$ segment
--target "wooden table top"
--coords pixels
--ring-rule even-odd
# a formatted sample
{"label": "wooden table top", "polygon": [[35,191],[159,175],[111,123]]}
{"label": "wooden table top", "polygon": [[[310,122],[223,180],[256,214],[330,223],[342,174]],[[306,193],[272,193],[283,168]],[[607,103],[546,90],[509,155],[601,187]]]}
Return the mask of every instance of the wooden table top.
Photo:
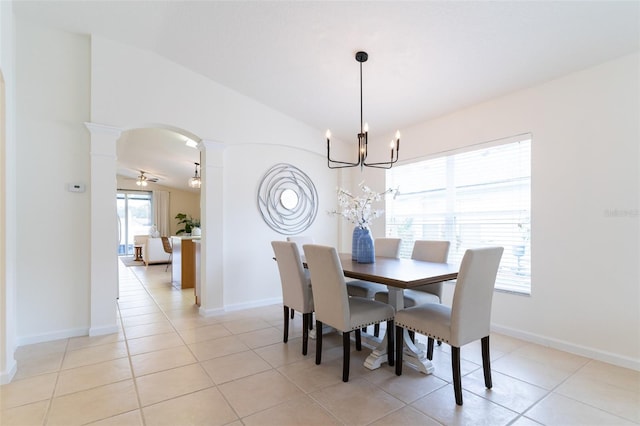
{"label": "wooden table top", "polygon": [[410,259],[400,259],[380,257],[376,257],[375,263],[367,264],[362,264],[352,260],[350,253],[340,253],[339,255],[345,275],[346,277],[374,282],[404,289],[408,289],[418,286],[456,279],[458,275],[458,267],[450,264],[428,262]]}

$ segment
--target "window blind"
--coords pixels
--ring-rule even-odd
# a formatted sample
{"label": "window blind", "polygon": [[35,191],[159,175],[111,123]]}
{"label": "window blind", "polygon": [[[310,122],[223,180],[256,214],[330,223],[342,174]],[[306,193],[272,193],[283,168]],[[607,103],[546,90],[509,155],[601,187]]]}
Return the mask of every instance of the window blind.
{"label": "window blind", "polygon": [[503,246],[505,250],[501,262],[495,288],[507,291],[531,294],[530,211],[531,161],[531,135],[523,135],[518,137],[477,145],[464,152],[446,153],[438,157],[395,167],[386,171],[387,186],[398,190],[394,197],[387,197],[385,210],[386,236],[402,238],[401,257],[410,258],[414,241],[422,239],[447,240],[451,242],[449,263],[459,264],[466,249],[487,246]]}

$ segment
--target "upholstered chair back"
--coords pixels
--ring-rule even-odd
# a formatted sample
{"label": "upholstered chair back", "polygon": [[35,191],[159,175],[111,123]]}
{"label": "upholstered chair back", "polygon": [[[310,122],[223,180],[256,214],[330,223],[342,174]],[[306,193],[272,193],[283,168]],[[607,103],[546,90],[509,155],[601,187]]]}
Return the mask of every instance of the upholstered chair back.
{"label": "upholstered chair back", "polygon": [[490,321],[493,292],[496,278],[504,247],[490,247],[492,248],[470,249],[466,251],[461,264],[456,284],[451,311],[451,338],[449,343],[453,346],[460,347],[466,344],[489,335],[490,331]]}
{"label": "upholstered chair back", "polygon": [[327,246],[307,244],[303,246],[306,260],[310,272],[314,298],[316,320],[340,330],[351,330],[349,304],[347,290],[340,260],[335,248]]}
{"label": "upholstered chair back", "polygon": [[[450,241],[424,240],[416,240],[414,244],[411,258],[417,260],[440,263],[447,263],[450,245]],[[435,294],[442,302],[443,282],[435,284],[422,286],[413,289],[433,294]]]}
{"label": "upholstered chair back", "polygon": [[299,251],[296,243],[283,241],[271,241],[278,267],[281,281],[284,305],[302,313],[312,312],[314,308],[313,303],[312,292],[309,280],[305,274]]}
{"label": "upholstered chair back", "polygon": [[392,258],[399,258],[400,252],[400,247],[402,239],[398,238],[376,238],[374,241],[375,254],[376,256]]}
{"label": "upholstered chair back", "polygon": [[303,245],[308,244],[314,244],[314,240],[312,236],[302,235],[299,235],[295,236],[288,236],[286,239],[287,241],[296,243],[298,250],[301,255],[303,254]]}

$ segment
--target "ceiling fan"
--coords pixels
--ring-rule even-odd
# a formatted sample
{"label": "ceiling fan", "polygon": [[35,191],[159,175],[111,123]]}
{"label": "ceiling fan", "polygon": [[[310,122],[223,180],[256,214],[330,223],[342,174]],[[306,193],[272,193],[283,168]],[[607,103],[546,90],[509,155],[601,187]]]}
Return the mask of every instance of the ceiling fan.
{"label": "ceiling fan", "polygon": [[[145,187],[150,183],[154,183],[158,182],[159,179],[155,177],[152,177],[145,175],[147,172],[140,170],[140,175],[138,175],[135,179],[137,187],[138,186]],[[134,178],[129,178],[132,179]]]}

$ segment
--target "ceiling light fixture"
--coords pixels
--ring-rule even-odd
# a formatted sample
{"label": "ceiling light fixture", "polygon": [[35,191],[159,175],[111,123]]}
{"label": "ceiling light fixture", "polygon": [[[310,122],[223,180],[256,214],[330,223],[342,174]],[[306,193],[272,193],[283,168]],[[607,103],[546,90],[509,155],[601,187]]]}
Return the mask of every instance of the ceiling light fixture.
{"label": "ceiling light fixture", "polygon": [[391,153],[391,158],[389,162],[383,162],[367,163],[368,128],[368,124],[363,122],[362,89],[362,63],[368,61],[368,54],[363,51],[358,51],[355,56],[356,61],[360,63],[360,114],[361,116],[360,131],[357,136],[358,138],[358,162],[348,162],[332,160],[330,154],[330,143],[331,133],[328,129],[326,133],[327,147],[327,155],[328,167],[332,169],[337,168],[342,168],[360,166],[362,171],[363,166],[390,169],[392,165],[398,161],[400,134],[399,130],[396,132],[395,139],[391,141],[390,145]]}
{"label": "ceiling light fixture", "polygon": [[195,165],[195,173],[193,177],[189,179],[189,186],[193,188],[200,188],[201,186],[201,178],[198,172],[198,168],[200,164],[196,162]]}
{"label": "ceiling light fixture", "polygon": [[146,187],[148,184],[147,177],[143,174],[145,173],[144,171],[140,171],[141,174],[138,177],[136,181],[136,185],[139,186]]}

